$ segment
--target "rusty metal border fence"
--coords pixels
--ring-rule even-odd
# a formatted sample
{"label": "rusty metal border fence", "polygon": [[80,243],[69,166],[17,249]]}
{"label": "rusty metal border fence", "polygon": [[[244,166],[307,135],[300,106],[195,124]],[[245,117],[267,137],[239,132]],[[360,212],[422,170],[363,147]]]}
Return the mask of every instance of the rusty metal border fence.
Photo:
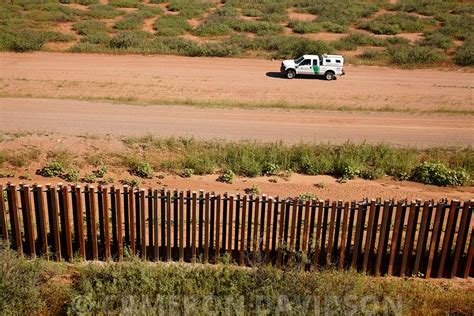
{"label": "rusty metal border fence", "polygon": [[240,265],[270,264],[283,268],[293,265],[300,265],[307,269],[323,268],[352,269],[374,275],[421,276],[429,278],[473,277],[474,246],[472,218],[474,207],[474,201],[421,201],[367,200],[347,202],[241,195],[170,191],[127,187],[62,186],[19,185],[0,185],[4,197],[0,203],[0,234],[20,254],[33,258],[40,256],[53,260],[80,258],[84,260],[122,260],[132,254],[144,260],[216,263],[225,257]]}

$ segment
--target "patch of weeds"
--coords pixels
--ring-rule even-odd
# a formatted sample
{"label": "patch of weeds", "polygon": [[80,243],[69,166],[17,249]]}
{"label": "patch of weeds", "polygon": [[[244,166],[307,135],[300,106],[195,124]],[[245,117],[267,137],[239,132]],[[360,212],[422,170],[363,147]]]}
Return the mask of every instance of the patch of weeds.
{"label": "patch of weeds", "polygon": [[403,32],[420,32],[424,31],[427,25],[434,25],[436,22],[432,19],[422,19],[415,16],[409,15],[405,13],[398,13],[396,14],[385,14],[378,17],[372,20],[360,24],[360,28],[371,31],[376,34],[381,34],[394,35]]}
{"label": "patch of weeds", "polygon": [[248,188],[245,188],[244,191],[246,194],[255,195],[259,195],[260,193],[260,188],[255,184],[253,184],[252,187]]}
{"label": "patch of weeds", "polygon": [[136,30],[134,31],[122,31],[117,34],[113,37],[111,39],[109,43],[109,47],[113,49],[121,49],[138,48],[142,46],[150,36],[148,32]]}
{"label": "patch of weeds", "polygon": [[387,48],[387,53],[389,57],[392,64],[402,65],[423,64],[428,64],[433,63],[437,61],[441,58],[437,51],[431,47],[425,46],[396,45],[392,45]]}
{"label": "patch of weeds", "polygon": [[126,177],[126,178],[120,181],[123,185],[127,185],[132,187],[136,187],[140,186],[141,182],[140,179],[136,178],[134,178]]}
{"label": "patch of weeds", "polygon": [[106,175],[108,171],[108,167],[105,165],[101,165],[97,168],[99,169],[94,170],[93,173],[97,178],[102,178]]}
{"label": "patch of weeds", "polygon": [[143,17],[137,14],[129,14],[122,19],[118,21],[114,24],[114,28],[120,30],[140,30],[143,26],[144,21]]}
{"label": "patch of weeds", "polygon": [[192,30],[192,28],[184,17],[180,16],[172,15],[163,15],[156,20],[154,24],[154,28],[156,32],[156,35],[161,36],[176,36],[184,34],[187,32]]}
{"label": "patch of weeds", "polygon": [[306,200],[318,199],[318,197],[312,192],[305,192],[301,193],[298,197],[299,200],[307,201]]}
{"label": "patch of weeds", "polygon": [[367,60],[376,60],[382,58],[384,55],[384,53],[380,51],[373,49],[366,49],[358,56],[362,59]]}
{"label": "patch of weeds", "polygon": [[473,37],[466,40],[457,50],[454,57],[454,62],[459,65],[464,66],[470,66],[474,65],[474,35]]}
{"label": "patch of weeds", "polygon": [[441,186],[460,186],[466,184],[469,180],[469,175],[466,171],[462,170],[457,170],[449,168],[445,165],[439,162],[424,162],[414,168],[411,178],[415,181],[427,184],[431,184]]}
{"label": "patch of weeds", "polygon": [[324,181],[320,181],[322,182],[319,182],[313,185],[316,187],[320,189],[324,189],[326,187],[326,183]]}
{"label": "patch of weeds", "polygon": [[232,184],[235,178],[235,173],[230,169],[226,169],[217,179],[217,181],[227,183]]}
{"label": "patch of weeds", "polygon": [[67,169],[64,173],[60,175],[60,177],[68,182],[78,182],[80,179],[80,173],[78,169],[76,169],[70,168],[72,169]]}
{"label": "patch of weeds", "polygon": [[90,35],[98,33],[102,33],[107,31],[107,26],[103,22],[95,20],[82,20],[84,21],[79,21],[73,24],[73,28],[78,34],[83,35]]}
{"label": "patch of weeds", "polygon": [[64,173],[65,169],[64,165],[61,162],[57,161],[49,161],[45,166],[41,168],[36,171],[36,174],[40,175],[44,177],[58,177]]}
{"label": "patch of weeds", "polygon": [[109,178],[105,178],[98,181],[98,184],[101,185],[106,185],[114,183],[114,178],[112,177],[107,177]]}
{"label": "patch of weeds", "polygon": [[95,174],[91,173],[92,174],[88,174],[81,179],[81,182],[88,183],[94,183],[96,182],[96,178]]}
{"label": "patch of weeds", "polygon": [[264,165],[262,169],[262,173],[267,176],[272,176],[277,174],[279,167],[276,163],[273,163],[269,162]]}
{"label": "patch of weeds", "polygon": [[15,177],[15,172],[10,170],[0,170],[0,178],[10,178]]}
{"label": "patch of weeds", "polygon": [[167,9],[174,12],[179,12],[179,16],[180,15],[186,18],[190,18],[198,16],[202,14],[212,7],[211,2],[204,0],[169,0],[168,2]]}
{"label": "patch of weeds", "polygon": [[143,178],[151,178],[153,177],[155,173],[151,164],[149,161],[144,161],[138,160],[140,161],[134,161],[130,166],[130,173],[133,175]]}
{"label": "patch of weeds", "polygon": [[384,171],[378,168],[362,168],[359,172],[359,176],[364,179],[369,180],[374,180],[382,178],[384,175]]}
{"label": "patch of weeds", "polygon": [[183,178],[187,178],[191,177],[194,173],[194,169],[190,168],[186,168],[182,170],[179,174],[179,176]]}

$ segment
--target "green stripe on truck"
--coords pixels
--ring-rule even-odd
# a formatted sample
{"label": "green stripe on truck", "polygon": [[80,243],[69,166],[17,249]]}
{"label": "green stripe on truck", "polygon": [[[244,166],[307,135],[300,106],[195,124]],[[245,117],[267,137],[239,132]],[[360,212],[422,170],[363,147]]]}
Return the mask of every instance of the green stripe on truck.
{"label": "green stripe on truck", "polygon": [[319,71],[319,66],[312,66],[312,68],[314,72],[315,75],[318,75]]}

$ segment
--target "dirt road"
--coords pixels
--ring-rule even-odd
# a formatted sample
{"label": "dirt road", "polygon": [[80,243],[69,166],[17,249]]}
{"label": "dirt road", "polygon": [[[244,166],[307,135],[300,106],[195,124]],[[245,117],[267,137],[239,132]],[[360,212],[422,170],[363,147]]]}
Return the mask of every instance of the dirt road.
{"label": "dirt road", "polygon": [[161,136],[191,136],[208,139],[255,139],[265,141],[283,140],[289,142],[325,142],[340,143],[349,140],[356,142],[366,141],[373,143],[384,142],[399,145],[417,145],[422,146],[445,145],[474,145],[474,122],[470,116],[424,115],[393,113],[365,113],[321,112],[301,110],[273,110],[267,109],[257,110],[200,108],[184,106],[141,106],[101,102],[43,99],[32,99],[0,98],[0,130],[7,131],[24,130],[66,133],[71,135],[86,134],[141,135],[149,133]]}
{"label": "dirt road", "polygon": [[337,81],[329,82],[323,80],[303,78],[291,80],[281,78],[278,73],[281,61],[217,58],[198,58],[167,56],[119,55],[43,53],[24,54],[0,53],[0,95],[65,98],[121,98],[147,101],[180,100],[210,100],[217,104],[221,101],[239,101],[243,102],[304,104],[315,107],[336,108],[342,107],[379,109],[383,108],[422,111],[443,110],[474,111],[473,93],[474,89],[474,75],[472,70],[404,70],[379,67],[356,66],[346,65],[345,70],[347,75]]}

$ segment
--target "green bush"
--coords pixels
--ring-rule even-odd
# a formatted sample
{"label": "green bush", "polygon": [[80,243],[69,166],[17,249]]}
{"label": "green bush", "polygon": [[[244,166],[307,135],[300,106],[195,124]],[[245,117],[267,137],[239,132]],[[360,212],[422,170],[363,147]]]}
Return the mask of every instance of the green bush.
{"label": "green bush", "polygon": [[457,50],[454,57],[454,62],[459,65],[464,66],[470,66],[474,65],[474,37],[471,38],[466,40]]}
{"label": "green bush", "polygon": [[295,58],[304,54],[313,54],[317,55],[327,53],[331,53],[333,49],[328,42],[307,39],[291,36],[269,36],[261,38],[257,38],[253,40],[252,47],[254,49],[260,49],[273,52],[273,58]]}
{"label": "green bush", "polygon": [[265,164],[262,169],[262,173],[267,176],[276,175],[278,171],[279,168],[277,164],[269,162]]}
{"label": "green bush", "polygon": [[188,22],[184,17],[173,15],[164,15],[159,18],[155,21],[154,28],[156,31],[156,35],[161,36],[176,36],[181,35],[192,29]]}
{"label": "green bush", "polygon": [[390,62],[394,64],[402,65],[419,64],[426,64],[433,63],[439,60],[440,56],[436,50],[430,47],[424,46],[395,45],[387,47],[387,52],[390,58]]}
{"label": "green bush", "polygon": [[384,56],[384,53],[378,50],[372,49],[365,49],[358,57],[364,60],[375,60],[379,59]]}
{"label": "green bush", "polygon": [[368,30],[376,34],[383,34],[394,35],[403,32],[422,32],[427,25],[431,25],[435,24],[435,21],[431,19],[422,19],[415,16],[410,15],[403,13],[398,13],[396,14],[385,14],[378,17],[374,19],[360,24],[360,28]]}
{"label": "green bush", "polygon": [[109,47],[115,49],[120,49],[137,48],[143,46],[149,36],[148,32],[142,31],[122,31],[113,37],[112,37],[109,43]]}
{"label": "green bush", "polygon": [[96,178],[97,178],[95,174],[94,173],[90,173],[92,174],[89,174],[85,176],[81,179],[81,182],[87,183],[91,184],[89,183],[94,183],[96,182]]}
{"label": "green bush", "polygon": [[114,26],[115,29],[124,30],[138,30],[142,29],[144,21],[143,17],[137,14],[129,14],[122,19],[116,22]]}
{"label": "green bush", "polygon": [[171,11],[178,12],[182,16],[186,18],[190,18],[195,17],[201,15],[210,8],[212,7],[211,1],[201,0],[169,0],[167,8]]}
{"label": "green bush", "polygon": [[384,173],[382,169],[376,168],[362,168],[359,172],[359,176],[364,179],[369,180],[374,180],[382,178],[384,175]]}
{"label": "green bush", "polygon": [[125,14],[122,10],[117,10],[114,6],[108,5],[97,4],[89,6],[89,10],[85,12],[86,15],[92,18],[99,19],[111,19],[121,15]]}
{"label": "green bush", "polygon": [[238,32],[255,33],[259,35],[264,35],[280,33],[282,32],[284,28],[282,25],[275,23],[263,21],[259,21],[239,19],[229,19],[226,23],[231,28]]}
{"label": "green bush", "polygon": [[84,21],[80,21],[73,24],[73,29],[77,31],[79,35],[92,35],[98,33],[103,33],[107,31],[107,27],[106,26],[103,22],[95,20],[82,20]]}
{"label": "green bush", "polygon": [[442,163],[438,162],[424,162],[419,165],[413,170],[411,178],[415,181],[427,184],[431,184],[441,186],[460,186],[466,184],[469,180],[469,176],[467,172],[463,170],[459,170],[451,169]]}
{"label": "green bush", "polygon": [[179,176],[183,178],[187,178],[191,177],[194,173],[194,169],[188,168],[186,168],[182,170],[179,174]]}
{"label": "green bush", "polygon": [[321,25],[316,23],[312,22],[297,20],[290,20],[287,26],[293,29],[293,32],[301,34],[312,33],[316,33],[322,31],[322,29]]}
{"label": "green bush", "polygon": [[67,169],[64,173],[60,175],[60,177],[68,182],[78,182],[80,179],[80,174],[78,169],[76,169],[70,168],[72,169]]}
{"label": "green bush", "polygon": [[440,32],[429,32],[425,34],[425,38],[421,41],[421,44],[426,46],[430,46],[447,50],[453,46],[453,42],[451,38],[445,35]]}
{"label": "green bush", "polygon": [[133,187],[139,187],[141,183],[141,181],[140,180],[136,178],[132,178],[126,177],[126,178],[121,181],[121,182],[123,185],[127,185]]}
{"label": "green bush", "polygon": [[260,189],[257,185],[253,184],[252,187],[248,188],[245,188],[244,190],[245,194],[254,195],[259,195],[260,193]]}
{"label": "green bush", "polygon": [[385,40],[376,37],[371,35],[359,32],[355,32],[343,37],[337,41],[334,45],[337,49],[344,50],[354,50],[360,46],[384,46]]}
{"label": "green bush", "polygon": [[47,41],[47,36],[42,32],[35,31],[31,30],[25,30],[14,34],[11,44],[11,49],[16,52],[20,52],[35,51],[40,50]]}
{"label": "green bush", "polygon": [[36,174],[40,175],[44,177],[52,177],[59,176],[64,173],[65,169],[62,163],[57,161],[52,161],[48,163],[47,164],[47,165],[41,168],[36,171]]}
{"label": "green bush", "polygon": [[139,0],[109,0],[109,5],[117,7],[134,8],[138,7],[141,4]]}
{"label": "green bush", "polygon": [[199,36],[220,36],[229,34],[233,31],[232,30],[229,26],[223,23],[219,22],[205,22],[197,27],[194,31],[194,35],[195,34]]}
{"label": "green bush", "polygon": [[98,169],[94,170],[93,173],[97,178],[102,178],[107,174],[108,170],[107,166],[105,165],[100,165]]}
{"label": "green bush", "polygon": [[146,161],[134,161],[130,166],[130,173],[133,175],[143,178],[151,178],[153,177],[155,172],[154,173],[153,167],[152,167],[150,162]]}
{"label": "green bush", "polygon": [[231,169],[226,169],[217,179],[217,181],[227,183],[232,184],[235,178],[235,174],[234,173]]}

